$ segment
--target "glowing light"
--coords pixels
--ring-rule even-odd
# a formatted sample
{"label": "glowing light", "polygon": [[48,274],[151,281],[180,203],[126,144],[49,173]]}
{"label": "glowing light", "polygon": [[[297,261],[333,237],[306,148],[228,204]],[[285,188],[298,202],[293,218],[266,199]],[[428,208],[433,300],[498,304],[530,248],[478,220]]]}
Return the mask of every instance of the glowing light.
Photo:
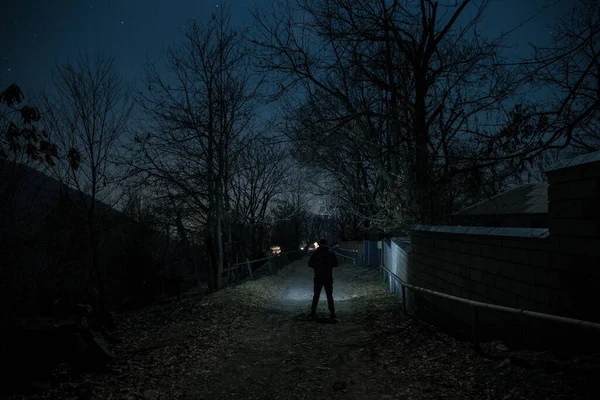
{"label": "glowing light", "polygon": [[319,246],[318,242],[314,242],[314,247],[316,250]]}
{"label": "glowing light", "polygon": [[273,246],[270,248],[272,255],[277,255],[281,254],[281,250],[280,246]]}

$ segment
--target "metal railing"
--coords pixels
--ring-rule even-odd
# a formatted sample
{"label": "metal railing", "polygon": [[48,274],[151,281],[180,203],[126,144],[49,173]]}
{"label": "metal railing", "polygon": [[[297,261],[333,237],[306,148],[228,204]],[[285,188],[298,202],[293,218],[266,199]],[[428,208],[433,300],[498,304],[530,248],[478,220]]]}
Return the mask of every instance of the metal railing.
{"label": "metal railing", "polygon": [[246,259],[246,261],[244,262],[233,264],[223,269],[222,273],[225,274],[227,273],[228,279],[231,272],[237,272],[241,273],[241,270],[245,267],[247,268],[250,279],[252,280],[253,278],[251,263],[260,262],[258,261],[270,260],[254,271],[255,272],[261,269],[266,265],[270,264],[271,257],[264,257],[264,258],[253,260]]}
{"label": "metal railing", "polygon": [[[222,270],[222,277],[226,274],[228,282],[231,280],[231,274],[233,273],[236,278],[243,275],[243,270],[247,270],[249,279],[253,280],[256,273],[266,268],[270,269],[277,266],[282,267],[281,262],[285,265],[286,260],[289,261],[290,255],[301,253],[297,251],[288,251],[288,252],[253,260],[246,259],[246,261],[230,265]],[[262,265],[255,269],[251,268],[253,263],[268,260]],[[235,279],[233,280],[237,281],[240,279]]]}
{"label": "metal railing", "polygon": [[340,257],[341,257],[352,260],[352,265],[355,265],[356,263],[356,259],[352,258],[353,257],[346,256],[335,251],[333,251],[334,254]]}
{"label": "metal railing", "polygon": [[348,256],[345,255],[335,251],[336,248],[339,248],[339,245],[334,245],[336,246],[331,247],[332,252],[336,255],[343,258],[352,260],[352,265],[355,265],[356,263],[356,259],[352,257]]}
{"label": "metal railing", "polygon": [[472,332],[474,341],[479,344],[479,308],[485,308],[513,314],[518,314],[555,322],[578,326],[591,329],[600,330],[600,323],[593,322],[532,311],[503,306],[482,302],[472,300],[439,292],[410,284],[404,281],[382,264],[379,266],[386,271],[391,276],[401,285],[402,301],[404,312],[408,313],[406,303],[406,288],[417,292],[421,292],[469,305],[472,307]]}

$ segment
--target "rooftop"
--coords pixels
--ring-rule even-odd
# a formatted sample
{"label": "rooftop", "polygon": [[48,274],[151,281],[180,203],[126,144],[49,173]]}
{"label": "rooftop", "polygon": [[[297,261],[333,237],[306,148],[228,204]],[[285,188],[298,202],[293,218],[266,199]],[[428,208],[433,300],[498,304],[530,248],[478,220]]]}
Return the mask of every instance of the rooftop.
{"label": "rooftop", "polygon": [[523,214],[543,214],[548,212],[548,183],[531,183],[519,186],[471,206],[453,214],[454,215],[497,215],[504,214],[508,215]]}
{"label": "rooftop", "polygon": [[598,152],[593,152],[582,155],[568,159],[559,161],[551,167],[544,172],[549,172],[562,169],[584,164],[596,162],[600,162],[600,151],[596,151]]}

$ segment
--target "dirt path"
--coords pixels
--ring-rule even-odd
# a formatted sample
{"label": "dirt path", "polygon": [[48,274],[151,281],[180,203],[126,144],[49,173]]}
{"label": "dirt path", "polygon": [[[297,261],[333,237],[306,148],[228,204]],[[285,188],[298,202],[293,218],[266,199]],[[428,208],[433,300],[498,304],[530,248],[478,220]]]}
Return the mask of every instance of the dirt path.
{"label": "dirt path", "polygon": [[320,302],[317,321],[313,321],[308,315],[312,296],[312,270],[306,267],[306,261],[301,261],[290,267],[280,276],[267,278],[264,283],[272,284],[279,288],[264,304],[264,308],[254,315],[250,323],[246,324],[238,343],[231,355],[209,378],[215,381],[208,386],[203,376],[195,375],[198,382],[193,391],[210,386],[211,392],[203,394],[208,398],[225,398],[234,394],[241,398],[280,398],[284,392],[287,398],[332,399],[338,391],[341,398],[379,398],[383,395],[390,395],[374,378],[374,369],[378,369],[365,348],[371,338],[353,306],[353,301],[369,288],[365,284],[372,279],[374,271],[350,266],[343,266],[336,271],[334,285],[338,321],[329,320],[326,300],[323,292]]}
{"label": "dirt path", "polygon": [[[334,273],[334,294],[339,323],[331,323],[325,318],[316,322],[308,318],[312,289],[312,271],[306,267],[306,259],[285,267],[284,273],[254,281],[210,295],[200,301],[186,301],[167,306],[154,307],[119,317],[121,343],[115,349],[116,361],[106,374],[81,375],[36,398],[73,399],[82,398],[105,399],[460,399],[586,399],[595,397],[591,378],[582,374],[551,373],[513,366],[509,363],[486,359],[473,351],[468,344],[458,342],[423,324],[402,316],[397,299],[387,294],[376,269],[343,265]],[[323,292],[319,310],[324,318],[328,313]]]}

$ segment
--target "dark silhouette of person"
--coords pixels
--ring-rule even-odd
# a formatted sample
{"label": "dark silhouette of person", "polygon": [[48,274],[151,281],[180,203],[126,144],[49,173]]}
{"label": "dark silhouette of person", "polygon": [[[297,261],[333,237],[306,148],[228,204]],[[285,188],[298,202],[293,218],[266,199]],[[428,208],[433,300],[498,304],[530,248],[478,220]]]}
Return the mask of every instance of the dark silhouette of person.
{"label": "dark silhouette of person", "polygon": [[314,319],[322,288],[325,288],[330,316],[332,319],[336,318],[332,291],[333,281],[332,270],[339,264],[334,253],[329,251],[326,239],[319,239],[319,246],[312,255],[308,262],[308,266],[314,270],[314,292],[311,311],[311,315]]}

